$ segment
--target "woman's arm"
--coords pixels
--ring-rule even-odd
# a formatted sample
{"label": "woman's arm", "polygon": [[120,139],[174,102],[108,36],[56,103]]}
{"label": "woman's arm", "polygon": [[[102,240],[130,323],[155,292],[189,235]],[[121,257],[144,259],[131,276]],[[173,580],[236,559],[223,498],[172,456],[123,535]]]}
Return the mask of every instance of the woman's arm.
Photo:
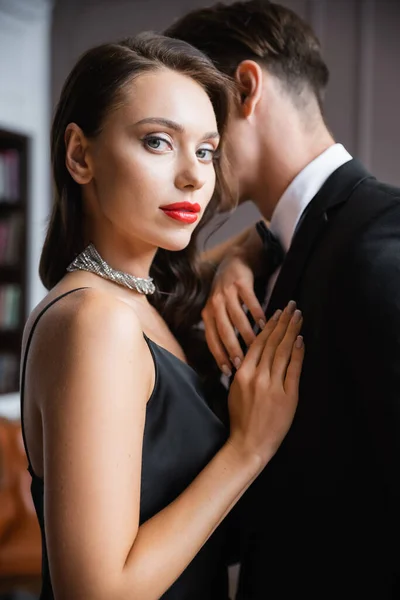
{"label": "woman's arm", "polygon": [[[179,576],[276,450],[292,419],[297,401],[297,386],[302,357],[301,349],[296,350],[287,374],[291,382],[286,392],[275,384],[275,392],[270,387],[272,378],[254,377],[254,369],[266,370],[276,349],[277,361],[289,362],[294,341],[302,323],[289,323],[290,312],[278,322],[269,324],[248,353],[249,358],[232,391],[232,432],[229,440],[188,488],[171,504],[139,528],[140,488],[143,437],[146,403],[153,387],[154,371],[152,360],[134,312],[125,304],[105,298],[95,291],[85,291],[78,309],[61,317],[53,312],[53,322],[47,324],[48,336],[46,354],[40,359],[44,383],[39,391],[44,399],[42,406],[44,445],[45,517],[51,578],[57,600],[127,600],[131,599],[151,600],[159,598]],[[43,362],[51,356],[51,369]]]}

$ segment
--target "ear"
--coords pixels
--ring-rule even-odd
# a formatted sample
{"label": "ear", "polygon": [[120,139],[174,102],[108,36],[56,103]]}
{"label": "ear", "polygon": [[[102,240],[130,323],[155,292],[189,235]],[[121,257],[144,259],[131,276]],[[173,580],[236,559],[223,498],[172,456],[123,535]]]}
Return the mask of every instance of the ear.
{"label": "ear", "polygon": [[67,127],[65,131],[64,139],[66,147],[66,166],[72,178],[79,184],[86,184],[90,182],[93,176],[88,159],[88,140],[79,126],[74,123],[70,123]]}
{"label": "ear", "polygon": [[241,105],[240,109],[243,117],[248,118],[253,114],[257,105],[261,98],[263,85],[263,70],[254,60],[243,60],[238,66],[235,73],[235,78],[239,86],[241,98]]}

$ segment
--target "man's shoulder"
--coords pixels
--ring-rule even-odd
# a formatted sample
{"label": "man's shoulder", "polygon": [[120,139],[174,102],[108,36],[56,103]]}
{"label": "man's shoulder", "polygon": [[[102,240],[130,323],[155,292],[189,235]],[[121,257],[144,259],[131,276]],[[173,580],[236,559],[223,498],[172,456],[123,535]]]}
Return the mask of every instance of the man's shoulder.
{"label": "man's shoulder", "polygon": [[369,177],[363,180],[358,187],[354,191],[354,196],[357,198],[361,197],[367,199],[376,205],[377,211],[381,212],[382,209],[400,207],[400,188],[390,184],[379,180],[374,177]]}
{"label": "man's shoulder", "polygon": [[397,231],[400,236],[400,188],[381,181],[371,176],[365,179],[354,189],[345,205],[344,210],[343,219],[349,223],[354,225],[354,230],[358,229],[361,237],[370,233],[378,231],[382,226],[389,224],[393,232]]}
{"label": "man's shoulder", "polygon": [[355,192],[353,200],[355,209],[352,214],[354,218],[354,233],[348,247],[345,263],[350,270],[357,271],[359,279],[363,275],[376,278],[380,273],[398,271],[400,255],[400,188],[382,182],[376,179],[372,178],[363,182]]}
{"label": "man's shoulder", "polygon": [[353,189],[346,202],[332,215],[331,224],[331,230],[327,237],[329,251],[335,262],[339,260],[342,273],[356,273],[360,277],[364,274],[370,277],[377,265],[382,265],[386,268],[394,264],[397,270],[400,258],[400,188],[383,182],[371,176],[365,179]]}
{"label": "man's shoulder", "polygon": [[338,230],[346,232],[351,236],[358,235],[367,228],[379,228],[381,220],[391,219],[393,223],[400,227],[400,187],[382,181],[369,172],[357,159],[353,159],[335,171],[321,192],[325,190],[324,201],[327,207],[327,216],[336,234]]}
{"label": "man's shoulder", "polygon": [[370,195],[380,202],[384,201],[396,205],[400,204],[400,188],[390,184],[381,181],[374,177],[369,177],[364,180],[356,191],[357,194]]}

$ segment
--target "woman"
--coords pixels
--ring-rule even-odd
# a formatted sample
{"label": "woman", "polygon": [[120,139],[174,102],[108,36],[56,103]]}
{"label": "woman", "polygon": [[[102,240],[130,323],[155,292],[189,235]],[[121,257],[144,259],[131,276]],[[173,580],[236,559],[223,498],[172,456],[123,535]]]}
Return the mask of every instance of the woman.
{"label": "woman", "polygon": [[267,324],[237,373],[229,395],[230,434],[207,406],[198,376],[188,363],[176,336],[183,337],[190,324],[188,314],[196,315],[197,278],[193,262],[193,231],[206,211],[216,209],[215,185],[225,188],[216,153],[228,110],[229,85],[201,53],[182,42],[147,34],[123,43],[105,45],[89,51],[77,62],[64,87],[52,126],[52,158],[57,197],[41,259],[41,277],[50,292],[30,316],[24,334],[21,399],[25,441],[32,478],[32,492],[43,535],[43,599],[78,600],[222,599],[227,597],[226,576],[221,555],[223,534],[219,524],[274,454],[289,427],[295,411],[304,344],[299,336],[302,315],[291,305]]}

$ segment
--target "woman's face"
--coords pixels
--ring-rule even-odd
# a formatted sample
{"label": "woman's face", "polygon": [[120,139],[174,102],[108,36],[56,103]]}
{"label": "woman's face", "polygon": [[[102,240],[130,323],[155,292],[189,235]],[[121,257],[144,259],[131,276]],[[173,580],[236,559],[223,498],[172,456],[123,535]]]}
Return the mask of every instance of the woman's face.
{"label": "woman's face", "polygon": [[164,69],[139,76],[126,89],[124,103],[111,111],[105,120],[102,132],[94,139],[88,141],[92,177],[83,193],[90,228],[94,225],[96,232],[123,240],[127,243],[135,242],[147,247],[160,247],[170,250],[181,250],[189,243],[192,232],[200,220],[212,196],[215,185],[215,174],[213,160],[219,142],[216,119],[211,102],[202,87],[189,77]]}

